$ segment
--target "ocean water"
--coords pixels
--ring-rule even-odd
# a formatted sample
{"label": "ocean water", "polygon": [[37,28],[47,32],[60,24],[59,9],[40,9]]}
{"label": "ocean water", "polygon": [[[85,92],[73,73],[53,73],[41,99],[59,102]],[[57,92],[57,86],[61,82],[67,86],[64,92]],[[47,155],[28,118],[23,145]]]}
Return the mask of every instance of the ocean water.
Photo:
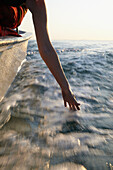
{"label": "ocean water", "polygon": [[68,79],[72,89],[77,99],[81,104],[81,111],[71,111],[63,106],[63,102],[60,89],[58,85],[39,55],[39,52],[37,48],[36,41],[29,41],[26,60],[23,64],[6,96],[0,105],[0,169],[7,170],[13,169],[14,170],[49,170],[68,170],[82,169],[95,170],[109,170],[113,169],[113,41],[56,41],[52,42],[55,49],[59,56],[65,73]]}

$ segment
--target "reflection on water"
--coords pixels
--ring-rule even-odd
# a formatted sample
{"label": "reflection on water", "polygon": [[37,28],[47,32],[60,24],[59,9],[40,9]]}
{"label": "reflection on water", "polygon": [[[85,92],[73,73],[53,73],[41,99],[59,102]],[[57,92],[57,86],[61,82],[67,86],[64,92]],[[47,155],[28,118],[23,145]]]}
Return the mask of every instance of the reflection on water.
{"label": "reflection on water", "polygon": [[60,90],[56,82],[40,57],[36,45],[36,41],[29,41],[27,60],[23,65],[15,80],[4,99],[0,105],[0,128],[1,126],[0,135],[0,169],[16,169],[29,170],[34,169],[48,170],[46,169],[54,170],[67,169],[71,170],[80,169],[113,169],[113,118],[112,113],[113,107],[113,73],[112,69],[113,59],[113,42],[85,42],[81,41],[57,42],[53,43],[60,58],[67,77],[77,98],[81,104],[81,111],[74,112],[64,108]]}

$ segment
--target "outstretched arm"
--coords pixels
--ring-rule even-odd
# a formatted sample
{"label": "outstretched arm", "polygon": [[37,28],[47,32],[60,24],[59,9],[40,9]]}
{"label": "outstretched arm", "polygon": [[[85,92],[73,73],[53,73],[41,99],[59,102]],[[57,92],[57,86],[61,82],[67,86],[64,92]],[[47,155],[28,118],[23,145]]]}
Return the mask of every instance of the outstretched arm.
{"label": "outstretched arm", "polygon": [[29,8],[32,13],[35,30],[37,41],[38,46],[40,54],[42,58],[45,62],[51,72],[60,86],[62,91],[62,95],[64,100],[64,104],[66,108],[68,102],[68,104],[71,110],[80,110],[79,105],[81,104],[77,103],[76,99],[73,94],[69,86],[69,84],[66,78],[61,65],[58,57],[50,41],[47,29],[47,19],[46,8],[44,0],[27,0],[26,2],[26,6]]}

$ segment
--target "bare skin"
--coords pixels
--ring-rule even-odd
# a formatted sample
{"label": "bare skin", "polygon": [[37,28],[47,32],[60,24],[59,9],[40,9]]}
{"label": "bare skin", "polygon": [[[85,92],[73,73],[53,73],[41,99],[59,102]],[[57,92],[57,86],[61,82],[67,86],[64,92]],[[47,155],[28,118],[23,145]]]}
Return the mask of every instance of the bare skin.
{"label": "bare skin", "polygon": [[64,106],[67,107],[67,103],[68,104],[71,110],[80,110],[80,105],[77,101],[71,90],[71,89],[62,68],[61,64],[57,55],[50,41],[47,28],[47,17],[46,8],[44,0],[26,0],[26,4],[27,8],[31,11],[33,19],[35,30],[37,42],[40,54],[42,58],[53,75],[58,83],[60,87],[62,92],[62,96],[64,101]]}

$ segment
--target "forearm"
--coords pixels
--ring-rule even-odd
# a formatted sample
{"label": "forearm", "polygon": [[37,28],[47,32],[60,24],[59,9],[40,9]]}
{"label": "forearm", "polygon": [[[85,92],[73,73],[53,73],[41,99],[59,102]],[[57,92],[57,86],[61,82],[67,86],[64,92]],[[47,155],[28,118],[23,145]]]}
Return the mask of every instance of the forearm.
{"label": "forearm", "polygon": [[69,89],[69,85],[64,73],[58,57],[49,39],[47,28],[47,19],[46,10],[44,5],[40,4],[40,6],[42,5],[41,11],[33,9],[35,10],[32,12],[33,16],[33,21],[35,29],[36,36],[39,50],[40,53],[42,58],[45,62],[51,72],[62,89],[63,90]]}
{"label": "forearm", "polygon": [[71,110],[80,110],[79,105],[81,104],[77,103],[76,99],[73,94],[70,88],[69,89],[69,85],[64,73],[58,57],[49,39],[47,28],[47,20],[46,9],[44,0],[26,0],[26,4],[27,8],[29,8],[32,13],[33,17],[33,21],[36,35],[37,43],[38,43],[39,51],[43,60],[44,60],[51,72],[60,86],[62,90],[62,95],[64,102],[65,107],[67,106],[67,102]]}
{"label": "forearm", "polygon": [[[68,87],[68,82],[63,71],[60,61],[55,51],[50,42],[48,37],[45,36],[43,39],[43,42],[42,40],[38,40],[41,38],[37,37],[38,41],[37,41],[39,49],[40,54],[42,58],[53,75],[58,83],[62,89],[70,88]],[[36,30],[37,32],[37,29]]]}
{"label": "forearm", "polygon": [[53,75],[60,86],[62,90],[65,90],[69,88],[69,85],[63,70],[58,56],[56,52],[52,46],[50,42],[49,41],[48,45],[45,46],[45,49],[44,49],[40,47],[40,42],[39,45],[39,51],[43,60],[44,60],[49,69]]}

